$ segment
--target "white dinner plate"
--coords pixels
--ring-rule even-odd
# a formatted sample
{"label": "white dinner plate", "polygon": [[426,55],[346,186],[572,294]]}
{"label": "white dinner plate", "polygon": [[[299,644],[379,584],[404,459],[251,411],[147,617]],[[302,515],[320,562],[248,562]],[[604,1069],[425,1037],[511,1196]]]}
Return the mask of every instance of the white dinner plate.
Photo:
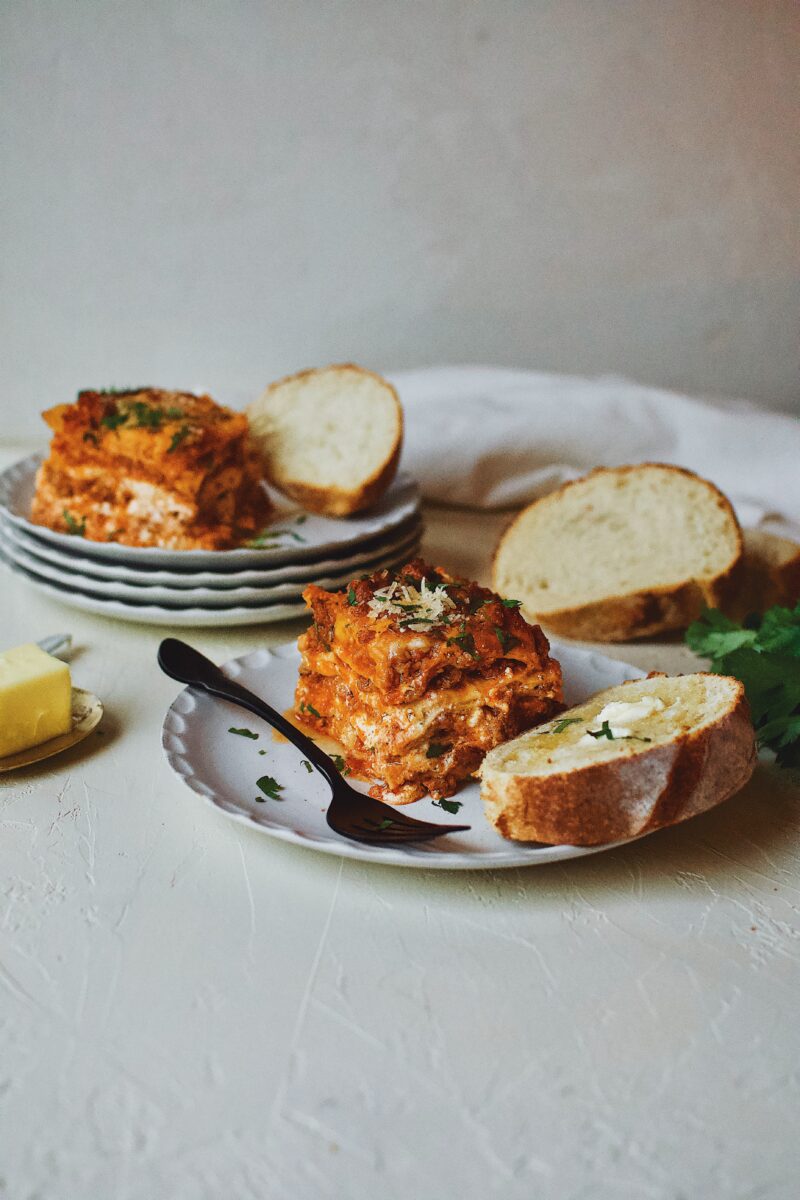
{"label": "white dinner plate", "polygon": [[138,563],[126,564],[101,561],[66,552],[19,529],[0,510],[0,529],[7,539],[25,552],[71,573],[78,572],[94,579],[115,580],[130,583],[162,585],[169,588],[222,587],[252,587],[295,582],[303,586],[316,577],[342,573],[364,567],[380,556],[385,557],[397,551],[398,556],[403,553],[403,548],[421,534],[422,522],[417,514],[395,530],[364,543],[358,553],[325,558],[294,565],[275,566],[230,571],[221,566],[216,570],[162,570]]}
{"label": "white dinner plate", "polygon": [[[268,726],[239,707],[187,688],[178,695],[168,712],[163,725],[162,744],[171,768],[191,789],[228,816],[270,836],[328,854],[391,865],[429,869],[493,869],[541,864],[589,855],[611,847],[549,846],[537,843],[517,843],[505,840],[485,820],[477,781],[468,783],[452,798],[462,806],[453,816],[427,798],[403,807],[403,812],[423,819],[471,825],[470,831],[403,848],[370,846],[340,837],[327,826],[325,816],[330,792],[319,772],[306,770],[301,753],[289,743],[277,740]],[[295,644],[260,650],[225,664],[225,673],[245,685],[282,713],[292,706],[300,656]],[[552,651],[562,664],[567,704],[577,704],[598,690],[644,675],[637,668],[591,651],[553,641]],[[260,791],[257,780],[268,775],[281,785],[281,800],[269,799]],[[232,728],[244,728],[258,735],[256,740],[230,732]],[[354,781],[353,786],[364,793],[370,785]]]}
{"label": "white dinner plate", "polygon": [[30,536],[58,547],[66,553],[77,553],[98,560],[129,564],[138,563],[160,568],[240,568],[306,562],[349,549],[354,552],[361,543],[395,529],[415,514],[419,507],[419,490],[409,475],[400,473],[382,499],[367,512],[348,518],[338,519],[303,513],[299,507],[276,492],[269,492],[276,506],[276,515],[269,525],[270,532],[278,538],[271,548],[240,548],[229,550],[171,550],[152,547],[133,547],[111,542],[98,542],[74,537],[30,522],[29,515],[35,488],[35,476],[43,455],[31,455],[0,473],[0,509],[15,526]]}
{"label": "white dinner plate", "polygon": [[307,614],[308,610],[303,602],[245,606],[241,605],[224,609],[195,607],[181,608],[168,608],[160,605],[136,604],[103,598],[91,593],[66,588],[51,582],[13,562],[2,552],[0,556],[9,570],[28,581],[37,590],[66,605],[98,615],[139,623],[157,625],[170,628],[228,627],[269,623],[297,618]]}
{"label": "white dinner plate", "polygon": [[[0,528],[0,545],[10,566],[19,566],[69,591],[79,589],[107,599],[161,605],[170,608],[206,607],[224,609],[252,603],[297,602],[310,580],[256,587],[220,588],[200,587],[190,588],[170,588],[147,582],[128,583],[118,580],[105,580],[56,566],[29,553],[9,538],[4,528]],[[364,567],[372,571],[395,565],[402,559],[413,556],[419,544],[419,531],[415,531],[409,542],[388,553],[384,553]],[[347,570],[336,575],[313,577],[313,581],[328,589],[342,587],[353,578],[353,570]]]}

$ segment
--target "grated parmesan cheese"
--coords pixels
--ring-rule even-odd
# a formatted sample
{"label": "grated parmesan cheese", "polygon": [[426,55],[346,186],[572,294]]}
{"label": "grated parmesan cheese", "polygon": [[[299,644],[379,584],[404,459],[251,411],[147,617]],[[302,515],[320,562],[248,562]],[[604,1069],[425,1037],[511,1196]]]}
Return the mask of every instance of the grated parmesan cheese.
{"label": "grated parmesan cheese", "polygon": [[424,577],[419,588],[408,585],[402,585],[396,580],[386,587],[377,590],[369,602],[368,609],[372,617],[388,614],[399,615],[404,618],[403,628],[416,632],[425,632],[433,626],[448,623],[449,614],[457,608],[442,584],[430,589]]}

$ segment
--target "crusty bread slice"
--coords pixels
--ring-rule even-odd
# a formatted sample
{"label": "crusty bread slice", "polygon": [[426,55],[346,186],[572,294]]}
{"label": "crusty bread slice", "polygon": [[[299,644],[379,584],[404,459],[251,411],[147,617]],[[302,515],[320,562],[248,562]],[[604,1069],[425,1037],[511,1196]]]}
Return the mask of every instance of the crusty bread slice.
{"label": "crusty bread slice", "polygon": [[630,838],[686,819],[712,807],[742,788],[752,773],[756,755],[753,729],[742,683],[730,677],[702,673],[678,677],[656,675],[608,689],[554,719],[490,751],[480,768],[481,790],[488,819],[505,838],[555,844],[594,845]]}
{"label": "crusty bread slice", "polygon": [[249,407],[248,414],[254,441],[261,453],[268,480],[309,511],[335,516],[346,516],[367,509],[385,493],[396,473],[402,443],[403,421],[401,405],[393,387],[380,376],[353,364],[341,364],[302,372],[271,384],[262,396]]}
{"label": "crusty bread slice", "polygon": [[651,463],[614,468],[601,468],[533,502],[518,515],[501,537],[494,556],[494,588],[501,594],[518,599],[537,620],[559,634],[593,641],[622,641],[685,627],[700,615],[704,605],[719,606],[735,587],[742,554],[742,532],[729,502],[715,486],[690,472],[670,465]]}
{"label": "crusty bread slice", "polygon": [[741,582],[734,596],[726,608],[726,612],[740,620],[750,613],[760,613],[777,604],[793,608],[800,600],[800,545],[790,540],[763,530],[743,530],[744,546],[744,556]]}

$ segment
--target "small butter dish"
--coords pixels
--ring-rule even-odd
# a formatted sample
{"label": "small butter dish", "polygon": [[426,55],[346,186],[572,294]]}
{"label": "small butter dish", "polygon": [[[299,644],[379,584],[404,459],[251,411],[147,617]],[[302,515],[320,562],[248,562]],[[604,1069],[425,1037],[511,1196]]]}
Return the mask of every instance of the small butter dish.
{"label": "small butter dish", "polygon": [[71,714],[72,726],[69,731],[39,744],[13,754],[0,758],[0,773],[31,765],[71,748],[82,740],[97,727],[103,715],[103,706],[100,700],[90,692],[79,688],[71,687]]}

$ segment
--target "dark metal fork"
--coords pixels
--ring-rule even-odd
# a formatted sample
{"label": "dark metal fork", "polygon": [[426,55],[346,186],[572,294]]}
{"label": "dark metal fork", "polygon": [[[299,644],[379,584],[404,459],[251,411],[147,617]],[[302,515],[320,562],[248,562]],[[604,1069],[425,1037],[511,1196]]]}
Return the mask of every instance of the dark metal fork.
{"label": "dark metal fork", "polygon": [[442,825],[411,818],[397,809],[358,792],[347,783],[333,761],[312,739],[301,732],[284,716],[242,685],[224,675],[220,668],[194,648],[174,637],[161,641],[158,653],[158,665],[171,678],[242,707],[264,720],[295,745],[323,776],[331,787],[332,795],[326,816],[328,826],[341,836],[364,843],[378,845],[398,845],[432,839],[446,834],[470,830],[469,825]]}

